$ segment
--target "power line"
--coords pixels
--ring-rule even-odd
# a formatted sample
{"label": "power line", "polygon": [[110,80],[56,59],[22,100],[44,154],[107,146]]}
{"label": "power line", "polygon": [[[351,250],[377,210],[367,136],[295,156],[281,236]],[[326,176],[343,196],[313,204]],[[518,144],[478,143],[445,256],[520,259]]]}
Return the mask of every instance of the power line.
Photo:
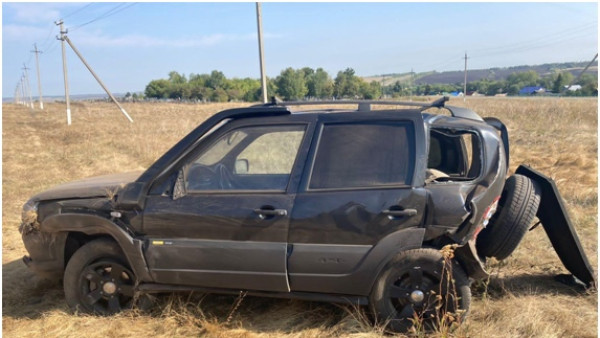
{"label": "power line", "polygon": [[95,3],[88,3],[88,4],[70,13],[65,16],[61,17],[64,19],[65,19],[81,11]]}
{"label": "power line", "polygon": [[129,4],[125,3],[121,3],[96,18],[84,23],[71,28],[70,31],[73,31],[80,28],[97,21],[111,16],[116,14],[137,4],[138,3],[133,3]]}
{"label": "power line", "polygon": [[54,43],[56,44],[51,44],[49,50],[48,48],[45,52],[47,56],[48,55],[52,53],[56,48],[59,44],[60,43]]}
{"label": "power line", "polygon": [[52,43],[51,37],[54,31],[55,27],[56,26],[52,23],[50,26],[50,28],[48,34],[44,40],[41,44],[43,49],[47,49],[50,45],[51,41]]}
{"label": "power line", "polygon": [[589,23],[584,25],[557,32],[552,34],[548,34],[540,38],[533,39],[506,45],[484,48],[474,48],[475,53],[480,52],[484,52],[483,56],[509,52],[521,49],[529,49],[540,44],[551,44],[571,38],[576,35],[597,26],[595,24]]}
{"label": "power line", "polygon": [[566,36],[562,38],[550,41],[540,41],[537,43],[533,43],[527,46],[527,45],[519,47],[515,47],[501,51],[494,52],[490,53],[485,53],[479,56],[482,57],[496,55],[501,55],[509,53],[522,52],[530,50],[537,49],[553,45],[568,40],[579,38],[587,35],[588,34],[580,35]]}

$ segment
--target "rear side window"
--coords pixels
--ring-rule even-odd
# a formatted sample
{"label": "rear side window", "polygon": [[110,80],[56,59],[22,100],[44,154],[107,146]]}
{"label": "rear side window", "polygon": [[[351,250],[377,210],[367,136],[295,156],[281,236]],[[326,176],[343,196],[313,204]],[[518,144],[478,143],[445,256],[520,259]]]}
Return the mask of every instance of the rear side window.
{"label": "rear side window", "polygon": [[414,169],[415,156],[414,129],[411,122],[387,121],[385,122],[370,122],[346,124],[328,124],[324,125],[318,146],[308,189],[328,189],[374,187],[388,185],[409,185]]}

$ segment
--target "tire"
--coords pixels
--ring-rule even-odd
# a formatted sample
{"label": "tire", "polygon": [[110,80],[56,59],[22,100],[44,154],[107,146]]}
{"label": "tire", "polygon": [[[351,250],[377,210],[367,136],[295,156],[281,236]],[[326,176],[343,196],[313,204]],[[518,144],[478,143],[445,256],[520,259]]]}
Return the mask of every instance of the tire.
{"label": "tire", "polygon": [[462,321],[467,315],[471,299],[470,281],[463,270],[456,261],[447,261],[438,250],[425,248],[403,251],[388,263],[378,278],[369,297],[370,306],[374,316],[388,331],[397,332],[405,332],[415,326],[415,314],[426,327],[436,327],[444,317],[447,324],[451,320],[449,314],[457,321]]}
{"label": "tire", "polygon": [[67,303],[73,311],[78,312],[107,315],[116,313],[126,309],[132,308],[133,304],[136,279],[118,244],[109,239],[97,239],[86,244],[74,253],[66,266],[64,278],[64,290]]}
{"label": "tire", "polygon": [[517,247],[525,235],[537,212],[540,202],[540,189],[535,182],[525,176],[516,174],[507,179],[499,203],[498,211],[492,217],[487,227],[479,233],[476,243],[477,249],[479,253],[487,257],[494,257],[500,260],[504,259],[511,255]]}

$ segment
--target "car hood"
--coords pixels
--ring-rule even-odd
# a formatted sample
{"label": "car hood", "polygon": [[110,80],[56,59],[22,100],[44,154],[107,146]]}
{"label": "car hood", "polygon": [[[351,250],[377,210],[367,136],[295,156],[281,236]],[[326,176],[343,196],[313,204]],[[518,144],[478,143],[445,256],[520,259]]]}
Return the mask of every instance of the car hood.
{"label": "car hood", "polygon": [[142,171],[133,171],[124,173],[99,176],[74,181],[58,185],[51,188],[32,197],[30,200],[34,202],[46,200],[69,199],[99,197],[107,197],[113,195],[119,187],[136,180],[142,173]]}

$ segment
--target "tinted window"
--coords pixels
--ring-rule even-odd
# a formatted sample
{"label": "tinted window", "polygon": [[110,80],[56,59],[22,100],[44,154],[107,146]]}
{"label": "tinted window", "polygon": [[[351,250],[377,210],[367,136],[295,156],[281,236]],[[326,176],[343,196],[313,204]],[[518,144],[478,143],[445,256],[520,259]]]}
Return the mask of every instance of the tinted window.
{"label": "tinted window", "polygon": [[414,133],[412,124],[407,122],[372,122],[356,124],[329,124],[324,126],[319,142],[309,186],[310,189],[319,189],[367,187],[386,185],[398,185],[409,184],[414,169]]}

